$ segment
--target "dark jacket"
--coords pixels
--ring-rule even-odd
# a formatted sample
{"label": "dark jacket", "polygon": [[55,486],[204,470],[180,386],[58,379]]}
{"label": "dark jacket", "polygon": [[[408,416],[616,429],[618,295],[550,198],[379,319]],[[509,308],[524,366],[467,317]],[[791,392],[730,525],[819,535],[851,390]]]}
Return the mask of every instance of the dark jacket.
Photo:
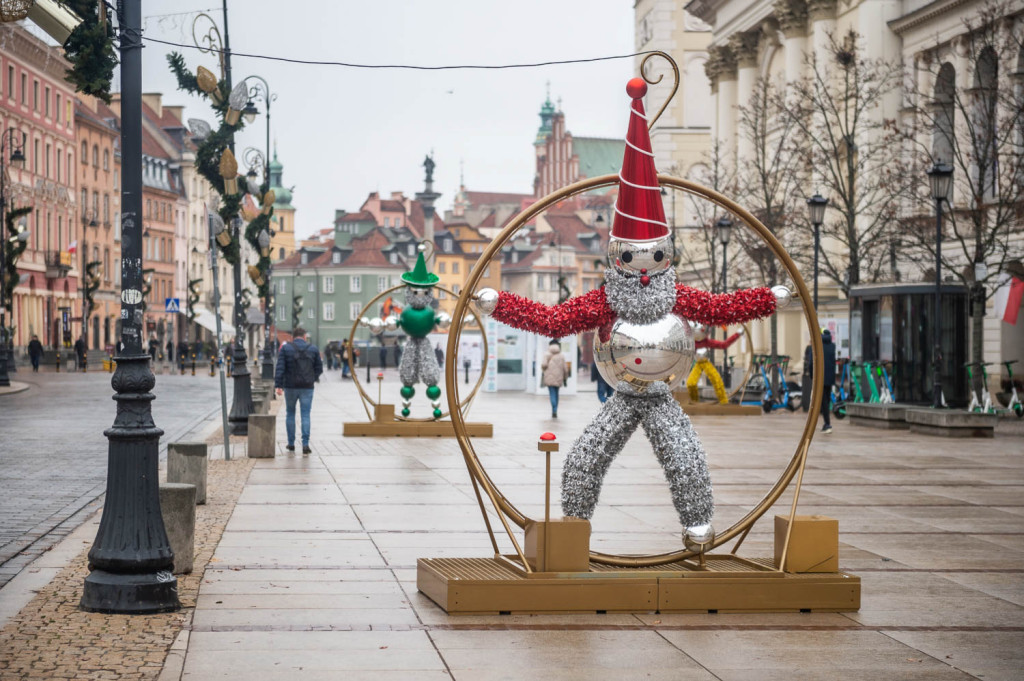
{"label": "dark jacket", "polygon": [[301,339],[296,339],[283,345],[278,354],[275,375],[275,388],[295,388],[294,382],[296,367],[296,354],[297,350],[305,351],[307,347],[311,348],[313,353],[314,370],[317,381],[324,370],[319,350],[314,346]]}
{"label": "dark jacket", "polygon": [[29,342],[28,347],[28,352],[31,357],[40,357],[44,354],[44,349],[41,343],[38,339],[34,339]]}
{"label": "dark jacket", "polygon": [[[831,333],[827,330],[822,334],[823,354],[823,364],[824,374],[823,387],[829,388],[835,385],[836,379],[836,347],[832,340]],[[809,345],[805,354],[805,369],[809,377],[813,377],[813,354]]]}

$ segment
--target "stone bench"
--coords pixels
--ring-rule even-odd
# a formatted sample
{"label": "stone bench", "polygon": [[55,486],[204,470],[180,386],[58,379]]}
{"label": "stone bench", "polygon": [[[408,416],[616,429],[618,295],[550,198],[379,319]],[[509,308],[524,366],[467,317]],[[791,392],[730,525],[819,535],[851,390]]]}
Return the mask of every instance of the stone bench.
{"label": "stone bench", "polygon": [[249,458],[274,458],[276,451],[276,415],[266,414],[250,414],[248,418],[248,435],[247,454]]}
{"label": "stone bench", "polygon": [[196,489],[196,504],[206,504],[208,455],[206,442],[179,442],[168,444],[167,475],[167,482],[193,484]]}
{"label": "stone bench", "polygon": [[957,438],[970,437],[993,438],[995,429],[998,419],[997,415],[975,413],[959,410],[923,408],[907,409],[905,417],[911,431],[923,434]]}
{"label": "stone bench", "polygon": [[906,429],[910,427],[906,420],[906,413],[910,407],[898,404],[862,403],[846,402],[846,412],[850,419],[851,423],[855,425],[883,429]]}
{"label": "stone bench", "polygon": [[194,556],[195,516],[196,490],[195,485],[180,483],[161,483],[158,488],[162,515],[166,532],[174,558],[173,574],[192,573]]}

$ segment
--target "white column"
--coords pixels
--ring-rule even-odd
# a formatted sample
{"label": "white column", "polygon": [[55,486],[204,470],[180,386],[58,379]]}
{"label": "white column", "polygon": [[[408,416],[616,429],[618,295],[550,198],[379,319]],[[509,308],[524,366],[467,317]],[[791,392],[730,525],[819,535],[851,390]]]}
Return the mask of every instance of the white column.
{"label": "white column", "polygon": [[736,109],[737,97],[737,81],[734,74],[724,74],[719,77],[717,103],[717,134],[721,144],[722,151],[724,158],[734,158],[736,150],[737,113]]}

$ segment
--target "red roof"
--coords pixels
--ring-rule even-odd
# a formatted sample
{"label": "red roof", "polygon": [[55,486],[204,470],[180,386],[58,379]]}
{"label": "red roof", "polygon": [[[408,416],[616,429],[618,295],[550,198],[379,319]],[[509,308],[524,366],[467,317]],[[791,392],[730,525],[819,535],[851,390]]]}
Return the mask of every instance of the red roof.
{"label": "red roof", "polygon": [[371,212],[362,209],[361,211],[353,213],[349,213],[337,219],[337,222],[367,222],[367,221],[376,223],[376,219]]}
{"label": "red roof", "polygon": [[393,200],[382,200],[380,203],[380,208],[381,212],[398,212],[404,214],[405,212],[405,208],[402,202]]}
{"label": "red roof", "polygon": [[[588,245],[580,241],[578,237],[581,234],[594,234],[598,233],[584,223],[576,214],[554,214],[550,213],[546,216],[546,220],[551,227],[553,232],[558,235],[562,246],[569,246],[578,251],[589,251]],[[540,234],[539,237],[543,238],[547,235]]]}
{"label": "red roof", "polygon": [[153,134],[144,127],[142,128],[142,150],[143,154],[156,158],[170,159],[170,157]]}
{"label": "red roof", "polygon": [[530,199],[534,198],[531,194],[527,194],[503,192],[492,192],[466,191],[465,196],[471,206],[476,206],[496,204],[520,204],[523,199]]}

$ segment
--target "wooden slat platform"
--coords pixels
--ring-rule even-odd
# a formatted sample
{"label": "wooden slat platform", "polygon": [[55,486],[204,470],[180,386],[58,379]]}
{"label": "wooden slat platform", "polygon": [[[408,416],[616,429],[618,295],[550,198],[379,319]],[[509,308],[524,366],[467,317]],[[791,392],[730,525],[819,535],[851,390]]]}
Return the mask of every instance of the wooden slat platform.
{"label": "wooden slat platform", "polygon": [[[370,437],[456,437],[451,421],[416,422],[402,421],[381,422],[359,422],[343,423],[343,435],[347,437],[359,436]],[[489,423],[465,423],[467,434],[472,437],[493,437],[493,425]]]}
{"label": "wooden slat platform", "polygon": [[641,612],[783,612],[808,611],[845,612],[858,610],[860,606],[860,578],[844,573],[818,573],[792,574],[775,571],[770,559],[749,560],[729,555],[708,555],[706,571],[688,562],[645,568],[630,569],[593,564],[588,573],[539,573],[525,574],[506,558],[426,558],[418,560],[417,588],[450,614]]}

